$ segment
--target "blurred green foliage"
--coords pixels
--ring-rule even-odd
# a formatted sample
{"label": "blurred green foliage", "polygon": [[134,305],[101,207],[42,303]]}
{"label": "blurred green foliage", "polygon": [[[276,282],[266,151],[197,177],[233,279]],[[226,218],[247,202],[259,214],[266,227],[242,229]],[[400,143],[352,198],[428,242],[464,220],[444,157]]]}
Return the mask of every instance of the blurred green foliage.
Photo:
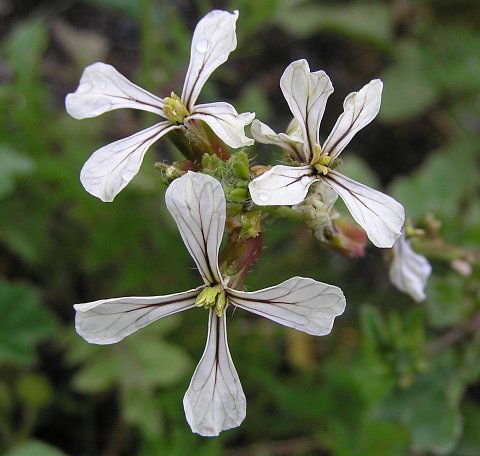
{"label": "blurred green foliage", "polygon": [[[243,0],[236,2],[190,2],[97,0],[70,2],[61,7],[55,2],[18,2],[0,1],[3,22],[0,60],[0,357],[0,453],[10,456],[107,455],[335,455],[426,455],[477,456],[480,452],[480,279],[477,257],[480,249],[479,160],[480,104],[480,9],[474,0],[368,1]],[[240,110],[256,111],[258,117],[284,129],[289,115],[277,84],[282,71],[290,61],[307,57],[313,69],[325,68],[338,92],[327,108],[325,123],[334,124],[344,96],[375,77],[382,77],[385,87],[380,118],[359,135],[344,156],[345,165],[366,182],[379,179],[403,205],[414,224],[424,228],[433,219],[446,243],[427,251],[435,271],[428,284],[426,303],[416,304],[390,286],[382,253],[372,248],[364,259],[349,260],[315,246],[307,231],[287,219],[266,227],[262,258],[247,279],[248,287],[261,288],[298,274],[341,286],[347,297],[347,313],[337,320],[331,336],[320,339],[292,332],[237,310],[229,320],[230,347],[248,399],[248,417],[241,427],[209,440],[190,434],[180,403],[206,336],[206,313],[192,312],[157,323],[113,347],[91,346],[75,335],[72,304],[111,296],[164,294],[190,288],[196,281],[195,271],[164,206],[162,182],[152,166],[144,165],[132,184],[111,204],[103,204],[84,192],[78,180],[79,169],[92,151],[149,123],[146,115],[117,111],[93,120],[75,121],[64,112],[63,96],[74,90],[83,66],[100,58],[113,64],[123,73],[152,92],[166,94],[179,89],[188,60],[191,32],[198,19],[214,6],[240,10],[237,50],[206,86],[201,98],[231,99]],[[177,152],[163,141],[149,152],[150,161],[177,158]],[[459,250],[465,251],[474,267],[450,263]]]}

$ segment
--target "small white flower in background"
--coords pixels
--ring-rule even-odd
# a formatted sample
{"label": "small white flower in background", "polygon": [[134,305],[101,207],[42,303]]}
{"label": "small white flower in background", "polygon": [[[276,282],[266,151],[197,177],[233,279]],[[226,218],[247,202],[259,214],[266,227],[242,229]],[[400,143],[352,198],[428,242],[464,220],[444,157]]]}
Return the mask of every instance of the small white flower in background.
{"label": "small white flower in background", "polygon": [[392,284],[398,289],[408,295],[417,302],[422,302],[425,298],[424,288],[431,273],[431,266],[426,258],[418,254],[413,251],[408,240],[407,241],[403,232],[401,237],[396,241],[392,249],[393,257],[389,271],[389,277]]}
{"label": "small white flower in background", "polygon": [[337,287],[306,278],[294,277],[272,287],[253,292],[247,292],[231,289],[226,284],[228,279],[221,276],[218,265],[218,254],[226,220],[226,202],[221,184],[211,176],[189,172],[171,183],[166,192],[166,204],[179,229],[182,238],[202,277],[204,284],[188,291],[164,296],[115,298],[75,305],[76,315],[76,330],[88,342],[99,344],[114,344],[139,329],[158,319],[196,306],[209,309],[208,335],[205,350],[193,376],[183,401],[186,417],[193,431],[205,436],[216,436],[223,430],[239,426],[246,414],[246,400],[227,345],[226,320],[225,310],[230,306],[235,306],[312,335],[326,335],[331,331],[335,317],[345,310],[345,299],[341,290]]}
{"label": "small white flower in background", "polygon": [[304,200],[307,195],[309,187],[316,181],[321,180],[330,186],[342,198],[354,219],[366,232],[370,240],[378,247],[391,247],[400,234],[404,221],[404,208],[396,201],[390,197],[353,180],[334,170],[337,158],[356,133],[374,119],[380,109],[382,85],[380,80],[372,80],[359,91],[349,94],[344,101],[344,110],[323,145],[319,145],[319,129],[328,97],[334,91],[329,78],[323,71],[311,72],[306,60],[299,60],[289,64],[280,80],[280,87],[295,119],[286,133],[277,134],[270,128],[257,120],[252,123],[252,136],[259,142],[278,145],[286,150],[293,159],[304,165],[295,167],[281,165],[275,166],[251,182],[249,188],[252,199],[256,205],[295,205]]}
{"label": "small white flower in background", "polygon": [[254,118],[254,113],[238,113],[232,105],[222,102],[194,105],[205,82],[215,69],[227,60],[230,53],[237,46],[235,28],[238,12],[231,13],[216,10],[209,13],[197,24],[192,40],[191,57],[182,92],[180,97],[172,93],[170,97],[163,99],[153,95],[132,83],[111,66],[103,63],[94,63],[84,70],[77,91],[66,96],[66,108],[68,113],[76,119],[91,118],[112,110],[123,108],[132,108],[151,112],[168,119],[133,135],[110,144],[95,151],[82,168],[80,179],[83,185],[88,192],[106,202],[111,202],[137,173],[147,149],[157,140],[174,129],[189,128],[189,123],[196,120],[204,121],[222,141],[232,148],[237,148],[254,144],[253,140],[245,136],[244,129]]}

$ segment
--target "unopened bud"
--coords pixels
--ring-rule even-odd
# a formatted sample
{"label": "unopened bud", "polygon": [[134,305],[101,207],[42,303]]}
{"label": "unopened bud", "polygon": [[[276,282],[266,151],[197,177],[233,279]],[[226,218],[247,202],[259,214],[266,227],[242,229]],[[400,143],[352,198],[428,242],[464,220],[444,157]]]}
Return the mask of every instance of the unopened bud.
{"label": "unopened bud", "polygon": [[234,154],[231,158],[234,171],[237,176],[238,177],[245,180],[248,180],[250,176],[249,161],[247,154],[243,151],[239,151]]}
{"label": "unopened bud", "polygon": [[248,196],[248,192],[247,187],[236,187],[238,188],[229,189],[225,189],[226,199],[231,202],[238,203],[242,203],[246,200]]}

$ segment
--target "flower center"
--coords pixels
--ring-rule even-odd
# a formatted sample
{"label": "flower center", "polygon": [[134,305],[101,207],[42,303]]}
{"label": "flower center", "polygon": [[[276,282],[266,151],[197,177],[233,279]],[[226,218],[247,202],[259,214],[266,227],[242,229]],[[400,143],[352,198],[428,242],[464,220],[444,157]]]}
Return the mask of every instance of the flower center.
{"label": "flower center", "polygon": [[205,287],[199,294],[196,299],[195,304],[198,307],[202,307],[206,309],[213,309],[219,318],[222,314],[227,302],[224,289],[222,285],[218,284],[217,285]]}
{"label": "flower center", "polygon": [[331,161],[331,157],[328,155],[322,155],[322,151],[320,145],[315,144],[313,148],[313,156],[310,165],[319,173],[326,175],[330,170],[329,165]]}
{"label": "flower center", "polygon": [[178,96],[173,92],[172,92],[170,97],[163,98],[164,104],[163,108],[166,118],[173,124],[183,124],[185,117],[189,116],[190,114],[186,107]]}

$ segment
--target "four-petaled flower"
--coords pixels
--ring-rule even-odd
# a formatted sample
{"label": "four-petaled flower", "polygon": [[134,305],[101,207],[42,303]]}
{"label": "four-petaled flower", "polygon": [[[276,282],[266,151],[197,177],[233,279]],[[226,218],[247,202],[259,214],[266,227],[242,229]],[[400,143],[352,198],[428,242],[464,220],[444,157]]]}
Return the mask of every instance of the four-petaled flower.
{"label": "four-petaled flower", "polygon": [[121,297],[76,305],[76,331],[89,342],[99,344],[115,343],[159,318],[197,306],[209,309],[208,335],[205,350],[193,376],[183,401],[186,417],[193,431],[206,436],[217,436],[221,431],[238,426],[246,416],[246,400],[227,345],[226,320],[225,310],[232,305],[313,335],[327,335],[332,329],[334,318],[344,311],[345,299],[341,290],[337,287],[306,278],[294,277],[272,287],[253,292],[238,291],[227,286],[228,279],[221,276],[218,264],[218,254],[226,220],[226,203],[222,187],[218,181],[210,176],[197,173],[189,172],[169,185],[165,195],[167,207],[177,225],[184,243],[195,262],[205,284],[189,291],[164,296],[142,297]]}
{"label": "four-petaled flower", "polygon": [[238,113],[232,105],[224,102],[219,102],[195,105],[201,89],[208,78],[216,68],[227,60],[229,55],[236,47],[235,26],[239,11],[232,13],[216,10],[209,13],[197,24],[192,40],[191,57],[182,92],[180,97],[172,93],[170,97],[163,99],[153,95],[132,83],[111,66],[103,63],[95,63],[87,67],[84,71],[77,90],[66,97],[66,109],[71,116],[78,119],[94,117],[109,111],[121,108],[132,108],[151,112],[160,115],[166,119],[138,133],[110,144],[95,151],[82,168],[80,178],[83,185],[88,192],[106,202],[110,202],[131,180],[137,173],[147,149],[157,140],[172,130],[188,128],[197,121],[204,121],[222,141],[232,148],[237,148],[253,144],[253,140],[245,136],[244,129],[255,117],[252,113]]}
{"label": "four-petaled flower", "polygon": [[403,231],[402,234],[395,243],[392,249],[393,258],[389,270],[389,277],[392,284],[399,290],[407,294],[417,302],[422,302],[425,298],[424,288],[432,270],[431,265],[425,257],[414,252],[410,245],[410,241],[405,238]]}
{"label": "four-petaled flower", "polygon": [[344,101],[344,110],[323,145],[319,145],[319,129],[328,97],[333,91],[333,87],[327,75],[322,70],[311,73],[308,64],[305,60],[299,60],[289,64],[280,80],[280,88],[295,118],[286,133],[278,134],[261,122],[255,120],[252,126],[252,136],[259,142],[277,145],[285,149],[295,161],[300,162],[302,166],[293,166],[277,165],[252,181],[249,185],[250,194],[256,205],[294,205],[304,200],[312,183],[321,180],[334,189],[343,200],[355,220],[366,232],[370,240],[378,247],[391,247],[400,235],[404,220],[404,209],[399,203],[390,197],[353,180],[335,170],[337,158],[356,133],[374,119],[380,108],[382,85],[380,80],[372,80],[359,91],[349,94]]}

